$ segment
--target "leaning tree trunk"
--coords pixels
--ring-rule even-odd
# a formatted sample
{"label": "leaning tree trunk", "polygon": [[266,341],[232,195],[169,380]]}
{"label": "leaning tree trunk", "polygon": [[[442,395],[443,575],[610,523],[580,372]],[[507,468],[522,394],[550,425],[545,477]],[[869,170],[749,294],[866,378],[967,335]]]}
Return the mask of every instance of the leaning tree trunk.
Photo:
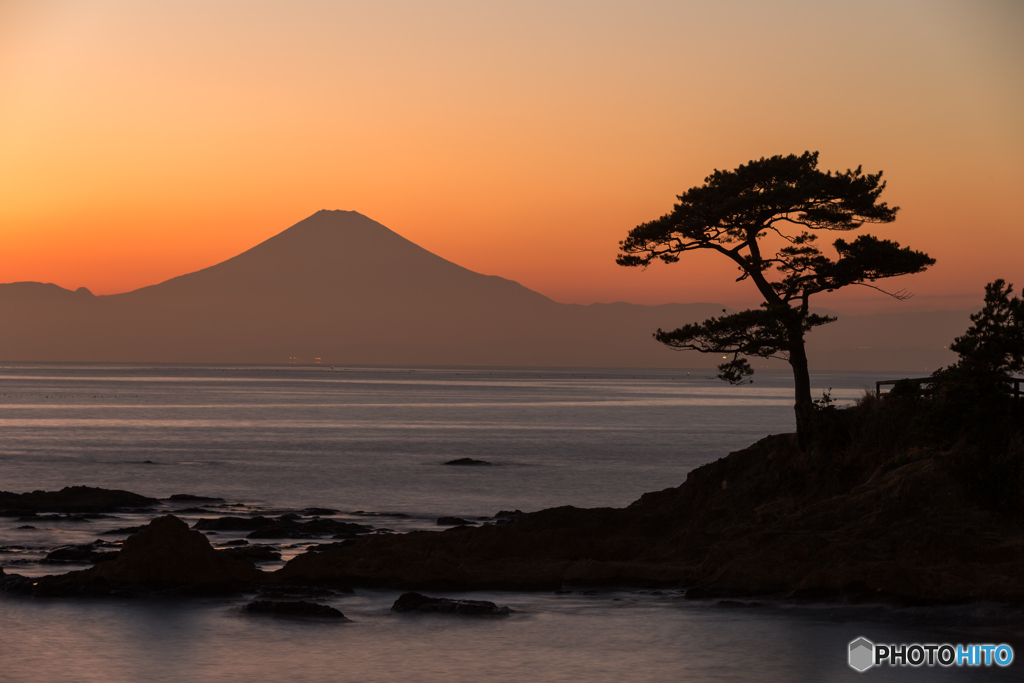
{"label": "leaning tree trunk", "polygon": [[808,365],[803,336],[803,331],[798,329],[790,333],[789,363],[793,369],[795,389],[795,409],[798,445],[801,450],[806,450],[809,444],[809,425],[813,404],[812,400]]}

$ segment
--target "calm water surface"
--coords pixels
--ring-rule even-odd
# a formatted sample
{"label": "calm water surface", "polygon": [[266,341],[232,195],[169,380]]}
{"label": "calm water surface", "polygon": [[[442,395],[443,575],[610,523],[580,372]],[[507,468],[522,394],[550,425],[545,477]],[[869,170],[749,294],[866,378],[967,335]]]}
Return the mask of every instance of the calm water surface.
{"label": "calm water surface", "polygon": [[[361,512],[375,513],[372,523],[394,529],[435,528],[435,517],[492,515],[500,509],[534,510],[557,505],[623,506],[646,492],[680,484],[688,471],[764,436],[793,429],[791,380],[785,373],[759,372],[751,386],[734,389],[708,378],[709,371],[375,368],[215,368],[58,365],[0,368],[0,489],[18,492],[80,484],[118,488],[160,498],[179,493],[219,496],[252,512],[320,506],[339,509],[338,519],[368,520]],[[435,615],[391,615],[395,592],[363,591],[329,601],[353,620],[343,624],[255,618],[239,611],[246,599],[186,602],[0,599],[0,680],[7,681],[406,681],[711,681],[744,680],[795,681],[855,680],[860,675],[846,667],[845,644],[860,635],[878,642],[1014,642],[1020,638],[1020,614],[993,606],[937,609],[839,608],[769,602],[760,607],[728,608],[711,601],[684,601],[678,592],[617,591],[590,594],[492,593],[471,595],[512,606],[516,611],[509,619],[461,619]],[[144,523],[148,517],[119,514],[120,520],[50,524],[22,530],[13,519],[0,520],[0,563],[7,571],[35,575],[81,567],[38,564],[38,558],[59,545],[92,541],[102,529]],[[881,680],[1011,680],[1020,667],[1005,669],[875,669],[864,675]],[[833,398],[851,401],[888,374],[833,373],[814,376],[816,396],[831,386]],[[488,460],[492,467],[448,468],[443,462],[463,456]],[[285,558],[302,551],[307,542],[280,543]],[[202,513],[181,513],[190,522]]]}

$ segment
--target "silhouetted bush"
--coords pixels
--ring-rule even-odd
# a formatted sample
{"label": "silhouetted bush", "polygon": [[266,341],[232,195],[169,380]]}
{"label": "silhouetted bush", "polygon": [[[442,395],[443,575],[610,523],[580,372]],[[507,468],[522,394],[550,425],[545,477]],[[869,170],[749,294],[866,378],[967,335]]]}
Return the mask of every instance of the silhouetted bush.
{"label": "silhouetted bush", "polygon": [[1024,369],[1024,306],[1019,298],[1009,298],[1013,287],[998,279],[986,287],[986,306],[972,317],[973,326],[950,346],[961,355],[957,363],[935,372],[926,382],[903,380],[896,383],[888,394],[879,397],[870,391],[852,407],[837,410],[827,395],[815,404],[812,419],[812,449],[819,457],[835,459],[851,471],[859,466],[864,472],[880,466],[893,467],[923,458],[934,458],[947,467],[973,499],[991,509],[1014,514],[1024,514],[1024,398],[1014,396],[1009,374]]}

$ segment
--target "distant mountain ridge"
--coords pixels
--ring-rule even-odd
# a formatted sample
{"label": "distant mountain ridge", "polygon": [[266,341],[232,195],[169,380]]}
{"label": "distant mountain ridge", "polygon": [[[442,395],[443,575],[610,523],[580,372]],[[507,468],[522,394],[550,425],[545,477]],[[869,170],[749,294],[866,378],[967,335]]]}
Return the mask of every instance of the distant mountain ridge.
{"label": "distant mountain ridge", "polygon": [[[341,365],[490,365],[608,367],[711,367],[718,359],[699,354],[674,352],[651,339],[654,329],[674,327],[722,313],[718,304],[670,304],[650,307],[624,303],[581,305],[558,303],[513,281],[476,273],[435,255],[355,211],[320,211],[264,242],[222,263],[127,293],[94,297],[85,287],[73,292],[49,283],[0,284],[0,361],[251,363],[261,364],[314,363]],[[818,368],[919,370],[950,362],[953,354],[942,348],[969,325],[967,311],[846,317],[811,334],[811,360]]]}

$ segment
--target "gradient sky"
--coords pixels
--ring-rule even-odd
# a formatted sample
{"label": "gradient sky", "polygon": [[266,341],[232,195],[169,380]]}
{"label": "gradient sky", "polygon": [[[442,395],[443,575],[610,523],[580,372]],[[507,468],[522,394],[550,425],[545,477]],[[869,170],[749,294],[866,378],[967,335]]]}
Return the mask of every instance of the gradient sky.
{"label": "gradient sky", "polygon": [[614,266],[617,243],[633,226],[669,211],[676,196],[717,168],[728,169],[760,156],[819,150],[823,169],[883,169],[890,185],[884,199],[903,207],[897,223],[872,230],[937,257],[933,271],[894,284],[918,294],[902,305],[862,288],[820,297],[816,303],[847,312],[904,309],[966,308],[979,302],[984,283],[999,276],[1024,285],[1024,3],[1014,0],[715,1],[373,2],[148,1],[76,2],[0,0],[0,282],[36,280],[105,293],[126,291],[219,262],[268,238],[321,208],[358,210],[443,257],[476,271],[508,277],[560,301],[721,302],[735,305],[757,302],[750,283],[734,283],[734,270],[714,254],[692,254],[674,266],[654,265],[645,272]]}

